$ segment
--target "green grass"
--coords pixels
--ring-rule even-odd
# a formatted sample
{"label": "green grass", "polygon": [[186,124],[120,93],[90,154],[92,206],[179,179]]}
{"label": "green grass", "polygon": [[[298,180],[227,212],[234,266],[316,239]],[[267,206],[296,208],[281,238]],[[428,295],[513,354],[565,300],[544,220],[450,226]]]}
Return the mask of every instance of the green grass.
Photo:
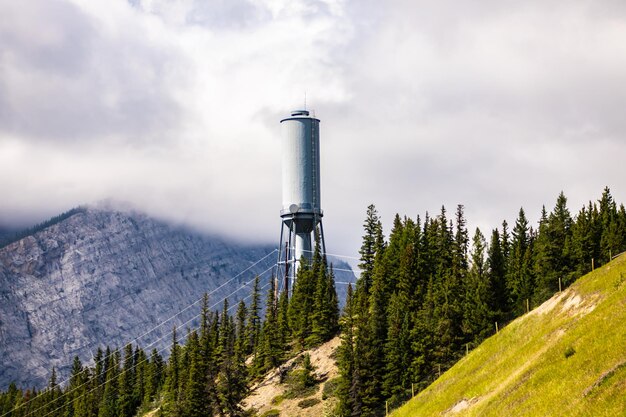
{"label": "green grass", "polygon": [[462,401],[468,402],[465,408],[451,415],[458,416],[611,416],[624,415],[626,408],[626,256],[621,256],[605,266],[581,278],[568,289],[531,313],[517,319],[479,346],[408,403],[393,413],[393,417],[412,416],[443,416],[455,407],[459,410]]}

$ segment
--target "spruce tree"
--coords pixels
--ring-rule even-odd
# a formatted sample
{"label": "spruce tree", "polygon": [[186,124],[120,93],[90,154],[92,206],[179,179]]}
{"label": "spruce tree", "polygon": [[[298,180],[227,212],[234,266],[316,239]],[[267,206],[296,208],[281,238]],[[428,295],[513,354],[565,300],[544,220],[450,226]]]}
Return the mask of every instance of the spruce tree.
{"label": "spruce tree", "polygon": [[493,298],[490,301],[490,309],[494,315],[494,319],[502,324],[508,315],[509,307],[508,303],[509,297],[505,277],[506,273],[505,264],[505,259],[501,243],[500,235],[497,228],[492,231],[487,257],[487,273],[489,284],[492,289]]}
{"label": "spruce tree", "polygon": [[391,403],[395,404],[404,399],[407,390],[410,386],[409,370],[411,363],[411,353],[409,319],[409,313],[407,304],[395,292],[391,297],[389,305],[387,331],[387,335],[385,347],[385,371],[383,383],[384,395],[389,398]]}
{"label": "spruce tree", "polygon": [[246,352],[256,352],[258,345],[261,327],[260,308],[260,277],[257,275],[254,280],[253,290],[252,292],[248,320],[247,335],[248,333],[249,346]]}
{"label": "spruce tree", "polygon": [[490,285],[490,281],[487,272],[487,266],[485,257],[486,243],[485,239],[479,228],[477,228],[472,241],[471,266],[469,272],[466,288],[463,327],[469,341],[475,346],[491,333],[492,326],[493,312],[490,307],[493,303],[495,296],[495,291]]}
{"label": "spruce tree", "polygon": [[180,402],[180,381],[181,349],[178,343],[176,326],[172,331],[172,343],[170,353],[166,383],[166,404],[164,408],[174,417],[182,417],[182,408]]}
{"label": "spruce tree", "polygon": [[511,246],[508,262],[507,277],[507,284],[511,297],[511,302],[512,308],[517,316],[525,312],[527,300],[531,300],[533,293],[534,285],[532,273],[532,252],[530,251],[531,243],[530,229],[523,208],[521,208],[513,230]]}
{"label": "spruce tree", "polygon": [[600,258],[602,263],[606,263],[610,261],[612,256],[617,255],[622,248],[624,240],[623,230],[620,234],[618,217],[616,204],[611,194],[609,187],[606,186],[599,201],[599,212],[601,229],[600,246]]}
{"label": "spruce tree", "polygon": [[349,283],[344,309],[340,320],[341,334],[341,343],[337,351],[337,364],[340,376],[340,381],[337,390],[337,396],[339,400],[337,407],[337,414],[341,416],[351,416],[355,400],[351,396],[352,391],[351,388],[355,375],[355,358],[356,330],[357,332],[355,317],[356,313],[354,303],[352,285]]}
{"label": "spruce tree", "polygon": [[382,252],[384,248],[384,243],[382,231],[382,224],[375,206],[372,204],[367,207],[366,219],[364,223],[365,232],[362,245],[359,251],[360,255],[360,262],[359,266],[361,273],[357,286],[357,291],[362,291],[366,294],[369,294],[372,281],[375,257]]}
{"label": "spruce tree", "polygon": [[64,417],[80,417],[79,413],[81,413],[80,406],[80,398],[86,394],[84,387],[87,375],[78,356],[75,356],[72,365],[71,373],[68,388],[67,386],[65,394],[66,400],[66,408],[64,413]]}
{"label": "spruce tree", "polygon": [[106,380],[102,400],[99,407],[98,417],[119,417],[119,389],[118,385],[119,381],[119,370],[120,356],[119,351],[116,350],[110,354],[109,362],[107,368]]}
{"label": "spruce tree", "polygon": [[211,405],[209,399],[206,395],[207,374],[205,372],[205,367],[202,354],[199,337],[196,331],[192,331],[187,339],[186,351],[189,358],[189,363],[188,380],[186,387],[185,403],[183,408],[185,417],[204,417],[212,414]]}
{"label": "spruce tree", "polygon": [[119,391],[118,398],[118,403],[119,417],[130,417],[134,415],[133,392],[134,370],[135,372],[133,349],[132,344],[127,344],[124,349],[124,363],[121,371],[119,374],[118,387]]}
{"label": "spruce tree", "polygon": [[220,411],[222,415],[237,416],[242,415],[243,411],[240,403],[246,396],[248,392],[246,378],[245,357],[235,349],[235,326],[232,318],[228,314],[228,301],[225,299],[221,320],[220,336],[221,354],[220,367],[217,382],[217,389]]}
{"label": "spruce tree", "polygon": [[305,257],[301,257],[300,266],[296,275],[296,280],[293,286],[293,293],[288,307],[289,327],[291,329],[297,348],[303,348],[309,345],[308,339],[311,335],[312,329],[312,316],[316,283],[316,277],[315,272],[308,263]]}

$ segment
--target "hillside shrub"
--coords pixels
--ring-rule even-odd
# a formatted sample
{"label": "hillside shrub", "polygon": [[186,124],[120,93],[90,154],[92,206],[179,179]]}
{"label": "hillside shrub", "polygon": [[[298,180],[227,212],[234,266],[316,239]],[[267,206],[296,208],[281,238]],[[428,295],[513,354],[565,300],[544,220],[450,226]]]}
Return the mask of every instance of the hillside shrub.
{"label": "hillside shrub", "polygon": [[302,400],[296,405],[301,408],[308,408],[320,403],[321,402],[320,399],[316,398],[308,398],[303,400]]}

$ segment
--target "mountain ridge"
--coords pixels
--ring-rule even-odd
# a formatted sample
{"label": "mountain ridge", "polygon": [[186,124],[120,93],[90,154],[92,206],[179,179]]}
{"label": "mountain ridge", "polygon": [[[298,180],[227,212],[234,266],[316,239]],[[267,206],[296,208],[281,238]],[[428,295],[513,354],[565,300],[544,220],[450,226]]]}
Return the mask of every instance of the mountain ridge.
{"label": "mountain ridge", "polygon": [[[186,308],[206,292],[210,293],[210,304],[219,304],[228,295],[231,307],[248,295],[255,275],[261,275],[261,285],[267,285],[277,251],[270,245],[246,245],[218,236],[203,235],[153,219],[141,213],[88,207],[0,249],[0,387],[4,390],[10,381],[19,385],[43,387],[54,365],[61,377],[67,376],[72,357],[76,354],[85,364],[90,361],[96,349],[108,345],[121,348],[124,344],[133,341],[145,348],[166,349],[170,342],[169,335],[173,326],[194,326],[199,307]],[[354,280],[354,274],[337,272],[337,280]],[[156,326],[173,316],[165,325]],[[149,329],[149,336],[141,337]]]}

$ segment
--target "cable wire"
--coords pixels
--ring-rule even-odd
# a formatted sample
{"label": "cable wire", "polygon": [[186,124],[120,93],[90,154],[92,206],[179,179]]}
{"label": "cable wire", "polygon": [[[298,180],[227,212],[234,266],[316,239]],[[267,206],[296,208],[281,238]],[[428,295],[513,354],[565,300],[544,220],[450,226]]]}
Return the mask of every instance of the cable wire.
{"label": "cable wire", "polygon": [[[124,344],[125,345],[136,343],[142,338],[175,318],[187,310],[195,305],[204,298],[204,295],[174,315],[163,321],[146,332],[132,340]],[[275,253],[278,249],[274,249],[269,253],[262,257],[242,271],[213,290],[206,295],[211,295],[245,273],[265,259]],[[34,397],[14,408],[2,415],[0,417],[6,417],[12,412],[23,407],[33,401],[37,397]],[[165,335],[149,344],[145,349],[160,341],[169,334],[169,332]],[[61,386],[70,380],[71,376],[57,384]],[[276,266],[273,263],[272,266],[260,274],[259,276],[266,273]],[[222,301],[237,292],[243,287],[236,290],[223,299]],[[76,375],[80,375],[87,371],[88,367],[87,367]],[[92,347],[93,343],[92,344],[80,347]],[[84,385],[83,383],[82,385],[73,389],[72,391],[77,389]],[[60,398],[70,392],[62,394]],[[193,319],[198,318],[195,315]]]}
{"label": "cable wire", "polygon": [[[50,403],[64,397],[82,387],[86,385],[89,382],[87,381],[82,384],[74,388],[69,391],[65,392],[55,399],[41,406],[37,409],[33,411],[33,413],[39,411],[43,408],[47,407]],[[249,281],[219,301],[213,304],[210,308],[211,309],[220,304],[225,300],[248,285],[256,279],[256,277]],[[111,379],[106,379],[105,381],[88,391],[72,399],[70,403],[73,403],[84,395],[89,394],[105,385]],[[134,369],[141,364],[149,360],[148,355],[143,360],[135,364],[129,370],[122,369],[120,374]],[[46,417],[58,411],[69,404],[62,404],[62,405],[40,417]],[[202,313],[199,313],[181,325],[183,327],[191,322],[201,316]],[[1,416],[0,417],[5,417],[14,411],[20,408],[28,403],[24,403],[19,406],[9,411]],[[260,277],[270,271],[275,265],[272,266],[257,276]],[[170,348],[166,347],[156,351],[160,354]],[[169,333],[156,340],[158,341],[162,340],[165,336],[169,336]],[[244,298],[245,299],[249,298],[251,294]],[[261,289],[265,288],[269,283],[264,286]],[[199,326],[193,329],[198,330]],[[226,310],[229,311],[232,306]],[[32,400],[36,398],[35,396]]]}

